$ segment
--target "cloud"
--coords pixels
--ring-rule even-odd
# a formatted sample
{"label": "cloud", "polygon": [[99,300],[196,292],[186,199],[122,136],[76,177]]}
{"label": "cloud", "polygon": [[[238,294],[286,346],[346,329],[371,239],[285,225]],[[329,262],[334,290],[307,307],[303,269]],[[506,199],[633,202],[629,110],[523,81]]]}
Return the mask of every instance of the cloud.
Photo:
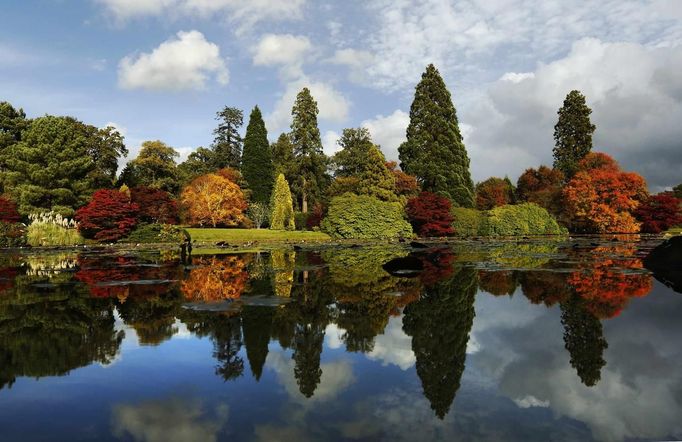
{"label": "cloud", "polygon": [[134,440],[149,442],[177,442],[189,440],[216,441],[218,433],[228,420],[228,408],[226,404],[217,407],[212,418],[208,417],[200,401],[186,398],[173,397],[165,399],[150,401],[134,405],[116,405],[113,409],[113,432],[116,437],[121,438],[129,434]]}
{"label": "cloud", "polygon": [[374,61],[374,57],[372,53],[368,51],[347,48],[345,49],[336,50],[334,56],[329,59],[328,61],[333,64],[345,66],[349,68],[349,76],[350,80],[356,83],[365,83],[367,80],[366,76],[367,69]]}
{"label": "cloud", "polygon": [[403,332],[403,316],[389,318],[389,321],[383,333],[375,337],[373,350],[367,354],[368,359],[373,360],[381,361],[383,366],[390,365],[395,365],[404,371],[413,366],[416,362],[416,358],[412,349],[412,338]]}
{"label": "cloud", "polygon": [[398,147],[406,140],[406,130],[409,123],[409,114],[401,110],[396,110],[388,116],[379,115],[372,119],[366,120],[361,123],[361,126],[367,128],[370,132],[375,143],[379,144],[387,160],[398,160]]}
{"label": "cloud", "polygon": [[340,134],[335,131],[330,130],[325,132],[322,136],[323,151],[326,155],[331,156],[340,150],[340,147],[337,142],[340,138]]}
{"label": "cloud", "polygon": [[309,39],[304,36],[297,36],[290,34],[265,34],[253,49],[253,64],[259,66],[281,66],[283,73],[286,77],[298,77],[302,75],[302,66],[305,56],[312,50],[312,45]]}
{"label": "cloud", "polygon": [[135,18],[154,16],[169,18],[173,20],[185,17],[211,18],[216,16],[225,17],[232,23],[237,23],[236,32],[239,34],[249,30],[256,24],[263,21],[277,21],[301,19],[305,0],[290,0],[286,1],[274,0],[252,0],[248,1],[236,0],[96,0],[117,22],[122,23]]}
{"label": "cloud", "polygon": [[574,88],[580,90],[586,95],[589,106],[593,109],[592,120],[597,127],[594,137],[594,149],[612,154],[626,170],[635,170],[646,177],[653,191],[677,184],[680,180],[679,171],[682,167],[682,127],[677,122],[682,121],[682,76],[670,74],[682,68],[682,46],[653,48],[634,43],[606,43],[597,39],[588,38],[577,41],[565,57],[548,64],[540,64],[533,73],[507,73],[491,86],[483,97],[459,117],[472,127],[465,141],[471,158],[473,176],[478,180],[494,175],[516,177],[526,168],[552,163],[553,126],[556,122],[556,113],[567,93]]}
{"label": "cloud", "polygon": [[328,83],[312,80],[305,76],[286,84],[284,92],[275,104],[272,112],[266,116],[266,123],[268,128],[268,132],[275,138],[278,136],[279,132],[288,130],[291,122],[291,111],[297,95],[305,86],[309,88],[314,99],[317,101],[319,110],[319,119],[338,123],[343,122],[347,119],[350,106],[350,103],[341,92]]}
{"label": "cloud", "polygon": [[229,72],[224,60],[220,56],[220,48],[215,44],[207,41],[201,32],[194,30],[187,32],[181,31],[177,33],[177,38],[172,38],[162,43],[150,53],[126,56],[120,61],[118,73],[119,79],[119,86],[124,89],[179,90],[204,89],[210,75],[221,85],[226,85],[229,80]]}

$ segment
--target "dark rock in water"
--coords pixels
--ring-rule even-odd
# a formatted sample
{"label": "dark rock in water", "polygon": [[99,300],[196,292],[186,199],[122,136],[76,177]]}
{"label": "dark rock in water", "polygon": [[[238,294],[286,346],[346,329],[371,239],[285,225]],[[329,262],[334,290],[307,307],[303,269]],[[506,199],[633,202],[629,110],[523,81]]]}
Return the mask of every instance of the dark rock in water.
{"label": "dark rock in water", "polygon": [[395,258],[387,262],[382,266],[384,270],[393,276],[404,277],[414,277],[419,275],[424,269],[423,263],[420,259],[413,256],[408,256],[406,257]]}
{"label": "dark rock in water", "polygon": [[614,237],[610,240],[613,242],[618,242],[619,240],[618,238]]}
{"label": "dark rock in water", "polygon": [[682,236],[676,236],[667,240],[652,250],[649,254],[643,261],[645,267],[654,273],[654,277],[677,292],[682,294]]}
{"label": "dark rock in water", "polygon": [[218,247],[228,247],[229,245],[230,244],[225,241],[220,241],[215,244]]}
{"label": "dark rock in water", "polygon": [[423,243],[412,241],[411,243],[410,241],[410,246],[414,248],[429,248],[429,246]]}
{"label": "dark rock in water", "polygon": [[599,243],[593,242],[591,242],[590,245],[596,247],[600,246],[599,245]]}

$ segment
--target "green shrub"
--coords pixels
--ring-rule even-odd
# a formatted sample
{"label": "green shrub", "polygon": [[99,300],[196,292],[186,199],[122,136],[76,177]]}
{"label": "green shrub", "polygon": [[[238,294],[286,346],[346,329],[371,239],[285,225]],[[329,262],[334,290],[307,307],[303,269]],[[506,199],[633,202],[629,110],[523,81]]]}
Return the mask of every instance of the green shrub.
{"label": "green shrub", "polygon": [[86,242],[79,232],[75,221],[64,217],[54,211],[29,215],[31,222],[27,228],[27,243],[32,246],[70,246],[82,244]]}
{"label": "green shrub", "polygon": [[20,223],[0,222],[0,247],[4,248],[21,247],[26,245],[26,229],[24,225]]}
{"label": "green shrub", "polygon": [[184,229],[176,225],[164,224],[155,224],[144,224],[140,225],[126,238],[121,242],[136,243],[180,243],[190,239],[189,233]]}
{"label": "green shrub", "polygon": [[385,238],[408,237],[412,236],[412,227],[405,219],[403,206],[397,202],[385,202],[371,196],[346,193],[346,194],[332,198],[327,215],[321,224],[321,230],[333,237],[338,238],[372,239]]}
{"label": "green shrub", "polygon": [[475,209],[460,207],[454,207],[450,210],[454,218],[452,225],[455,231],[455,235],[462,236],[475,236],[479,234],[480,227],[485,217],[485,213]]}
{"label": "green shrub", "polygon": [[295,211],[294,216],[295,226],[296,230],[307,230],[307,221],[310,213],[296,212]]}
{"label": "green shrub", "polygon": [[543,208],[533,203],[524,203],[524,204],[500,206],[485,212],[485,217],[479,228],[479,234],[485,236],[508,236],[531,235],[551,235],[566,234],[567,230],[559,225],[553,216]]}

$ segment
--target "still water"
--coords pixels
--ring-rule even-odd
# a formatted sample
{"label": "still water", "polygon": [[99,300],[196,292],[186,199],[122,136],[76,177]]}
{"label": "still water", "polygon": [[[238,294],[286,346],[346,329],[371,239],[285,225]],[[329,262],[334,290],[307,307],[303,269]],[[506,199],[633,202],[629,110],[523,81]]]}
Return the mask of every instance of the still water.
{"label": "still water", "polygon": [[[407,246],[345,247],[194,256],[185,260],[172,253],[93,251],[79,253],[7,254],[0,256],[0,441],[64,440],[197,441],[420,440],[641,440],[682,439],[682,295],[660,283],[643,267],[641,259],[657,242],[626,238],[592,238],[575,241],[465,242],[438,249],[416,250]],[[409,254],[420,261],[424,271],[404,277],[392,276],[381,267],[386,261]]]}

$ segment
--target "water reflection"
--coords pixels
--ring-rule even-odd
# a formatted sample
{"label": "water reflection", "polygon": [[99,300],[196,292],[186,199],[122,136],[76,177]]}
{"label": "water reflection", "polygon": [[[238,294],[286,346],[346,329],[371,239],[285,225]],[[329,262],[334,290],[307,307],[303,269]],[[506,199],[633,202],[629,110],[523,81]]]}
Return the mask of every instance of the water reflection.
{"label": "water reflection", "polygon": [[[10,387],[23,377],[62,376],[93,363],[108,364],[125,352],[125,330],[135,330],[137,345],[163,349],[182,330],[206,346],[195,363],[207,365],[228,391],[273,392],[273,381],[282,386],[287,398],[273,397],[256,414],[265,415],[290,401],[304,408],[295,420],[302,426],[295,429],[272,423],[254,423],[253,434],[299,434],[314,418],[319,437],[336,434],[341,437],[381,439],[395,433],[382,420],[394,419],[405,401],[415,415],[399,418],[409,423],[421,418],[427,439],[453,434],[453,426],[464,425],[460,395],[466,404],[486,395],[495,420],[515,412],[524,417],[546,408],[593,426],[597,438],[607,439],[609,424],[596,424],[567,402],[577,394],[586,409],[617,395],[608,392],[615,388],[643,388],[637,375],[653,368],[625,360],[623,344],[611,345],[610,324],[629,316],[629,304],[646,296],[654,286],[651,275],[641,267],[642,242],[584,242],[579,244],[547,243],[501,243],[412,250],[405,246],[353,247],[313,251],[276,250],[268,253],[200,256],[181,262],[177,256],[152,254],[77,254],[47,257],[6,256],[0,264],[0,388]],[[228,420],[227,403],[216,402],[211,393],[193,393],[192,399],[140,397],[114,406],[113,436],[144,440],[167,439],[188,431],[218,440]],[[382,269],[382,263],[408,255],[420,261],[423,270],[416,278],[393,277]],[[619,436],[646,437],[675,435],[678,428],[665,419],[663,434],[631,428]],[[682,411],[680,382],[665,395],[672,410]],[[670,363],[646,350],[661,376],[677,378],[666,371]],[[638,344],[642,349],[659,343],[641,338]],[[487,393],[472,389],[476,385],[494,389]]]}

